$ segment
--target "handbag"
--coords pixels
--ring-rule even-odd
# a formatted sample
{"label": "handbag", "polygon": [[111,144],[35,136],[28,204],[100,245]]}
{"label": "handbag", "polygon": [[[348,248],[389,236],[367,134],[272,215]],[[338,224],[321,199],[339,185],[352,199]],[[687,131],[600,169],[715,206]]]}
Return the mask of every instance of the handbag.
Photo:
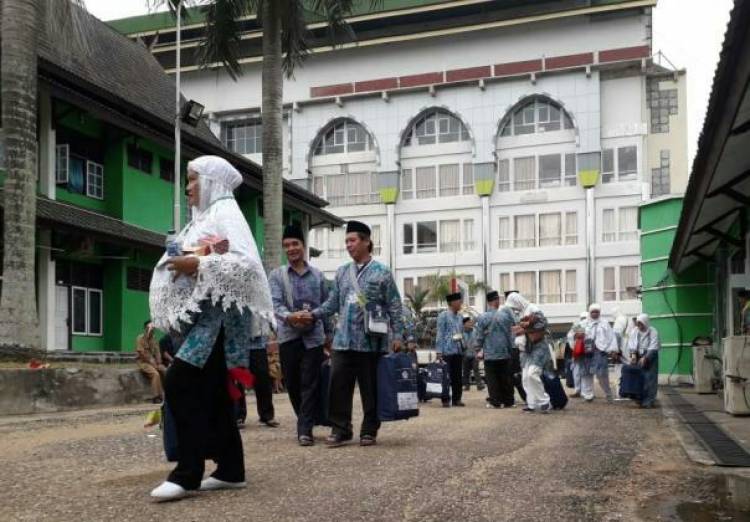
{"label": "handbag", "polygon": [[381,305],[372,301],[367,301],[366,295],[362,292],[358,281],[358,277],[355,272],[356,270],[354,263],[350,265],[349,275],[352,286],[357,294],[365,300],[364,312],[364,330],[366,335],[374,337],[387,337],[389,329],[389,318],[385,311]]}

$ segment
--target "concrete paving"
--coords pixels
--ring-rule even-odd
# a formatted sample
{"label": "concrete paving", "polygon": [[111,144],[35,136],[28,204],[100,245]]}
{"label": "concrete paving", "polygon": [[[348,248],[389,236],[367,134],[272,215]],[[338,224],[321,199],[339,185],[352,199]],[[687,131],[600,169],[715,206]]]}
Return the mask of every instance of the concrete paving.
{"label": "concrete paving", "polygon": [[[72,520],[287,521],[384,521],[399,520],[416,521],[683,520],[666,516],[696,502],[721,514],[714,469],[689,461],[660,409],[641,410],[626,401],[609,404],[600,399],[589,405],[573,399],[566,410],[547,415],[522,413],[519,409],[485,410],[484,393],[473,391],[466,395],[467,408],[442,409],[435,401],[423,406],[419,419],[384,424],[376,447],[364,448],[354,445],[329,450],[320,443],[311,448],[300,448],[295,441],[294,419],[288,400],[282,394],[274,397],[281,428],[271,429],[249,422],[243,433],[248,483],[245,490],[202,493],[175,503],[153,504],[147,493],[165,478],[171,465],[164,461],[159,430],[142,428],[146,406],[0,419],[0,520]],[[320,429],[315,435],[321,438],[327,433]]]}

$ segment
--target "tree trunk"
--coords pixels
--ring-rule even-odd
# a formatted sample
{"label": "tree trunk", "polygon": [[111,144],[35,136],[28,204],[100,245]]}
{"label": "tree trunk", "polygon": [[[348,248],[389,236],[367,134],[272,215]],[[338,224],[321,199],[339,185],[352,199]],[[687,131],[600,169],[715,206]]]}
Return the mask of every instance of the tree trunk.
{"label": "tree trunk", "polygon": [[0,297],[0,345],[35,349],[39,347],[39,336],[35,284],[35,231],[37,176],[37,66],[38,34],[41,29],[46,0],[3,0],[1,16],[2,24],[2,56],[0,66],[0,87],[2,95],[2,126],[5,137],[6,163],[6,178],[4,183],[3,272],[2,291]]}
{"label": "tree trunk", "polygon": [[265,0],[263,18],[262,118],[263,132],[262,140],[263,180],[264,235],[263,258],[264,266],[268,272],[280,265],[283,212],[283,183],[282,102],[283,98],[282,45],[281,41],[282,31],[281,11],[277,0]]}

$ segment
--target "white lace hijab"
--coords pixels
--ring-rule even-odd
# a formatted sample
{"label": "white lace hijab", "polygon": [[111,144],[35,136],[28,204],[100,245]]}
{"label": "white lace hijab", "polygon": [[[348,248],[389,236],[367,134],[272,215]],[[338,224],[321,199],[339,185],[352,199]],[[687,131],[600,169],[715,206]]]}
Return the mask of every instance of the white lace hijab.
{"label": "white lace hijab", "polygon": [[182,276],[175,279],[166,266],[167,257],[166,252],[157,264],[151,281],[149,301],[152,321],[156,327],[166,331],[170,329],[181,330],[180,323],[191,323],[191,313],[200,311],[200,303],[209,299],[215,304],[220,303],[224,310],[228,310],[234,304],[243,313],[249,310],[252,318],[251,333],[253,338],[268,334],[275,326],[272,303],[267,278],[260,259],[258,249],[250,229],[232,193],[243,182],[240,173],[225,159],[215,156],[202,156],[188,163],[188,170],[199,175],[199,207],[193,207],[193,218],[177,236],[177,241],[182,245],[188,246],[197,245],[201,239],[213,236],[229,240],[229,251],[224,254],[212,254],[200,257],[197,278]]}

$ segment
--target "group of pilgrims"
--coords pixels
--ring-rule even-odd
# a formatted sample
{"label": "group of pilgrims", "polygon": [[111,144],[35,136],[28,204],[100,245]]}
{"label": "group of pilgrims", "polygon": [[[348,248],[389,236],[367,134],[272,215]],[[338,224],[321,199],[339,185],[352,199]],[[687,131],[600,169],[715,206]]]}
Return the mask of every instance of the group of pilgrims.
{"label": "group of pilgrims", "polygon": [[[177,463],[164,482],[150,493],[156,501],[176,500],[193,492],[246,487],[243,449],[236,418],[237,383],[251,383],[250,369],[264,356],[269,336],[276,335],[285,385],[297,419],[296,435],[299,446],[314,446],[313,428],[319,421],[321,366],[330,358],[326,424],[332,428],[323,444],[334,449],[353,440],[352,410],[355,385],[359,390],[363,415],[358,435],[360,447],[375,446],[380,428],[377,407],[377,371],[379,358],[387,352],[415,351],[414,321],[406,310],[390,269],[372,257],[371,229],[362,222],[348,221],[344,243],[351,260],[339,267],[330,286],[320,271],[306,260],[305,234],[297,224],[284,228],[282,245],[288,262],[266,275],[254,237],[232,193],[243,182],[240,173],[222,157],[202,156],[188,163],[186,193],[193,217],[176,238],[184,255],[170,256],[165,253],[154,268],[149,297],[152,323],[171,337],[177,352],[164,380],[165,402],[173,418],[177,441]],[[436,346],[437,355],[447,366],[451,379],[451,398],[444,406],[462,406],[463,374],[474,372],[478,382],[477,360],[483,359],[488,393],[487,408],[506,408],[514,406],[514,386],[526,403],[525,412],[548,412],[551,404],[541,378],[551,365],[548,324],[542,310],[517,292],[506,292],[503,306],[497,291],[487,293],[488,310],[473,321],[462,316],[462,295],[457,293],[446,296],[449,308],[438,316]],[[607,353],[626,350],[621,341],[593,304],[589,314],[571,329],[571,341],[583,334],[594,355],[575,361],[576,389],[585,400],[592,400],[594,374],[609,397]],[[658,336],[645,315],[638,318],[637,332],[629,337],[626,347],[648,361],[654,377],[651,390],[654,397]],[[277,426],[272,409],[264,414],[259,395],[258,415],[268,426]],[[217,469],[203,479],[207,459],[214,460]]]}

